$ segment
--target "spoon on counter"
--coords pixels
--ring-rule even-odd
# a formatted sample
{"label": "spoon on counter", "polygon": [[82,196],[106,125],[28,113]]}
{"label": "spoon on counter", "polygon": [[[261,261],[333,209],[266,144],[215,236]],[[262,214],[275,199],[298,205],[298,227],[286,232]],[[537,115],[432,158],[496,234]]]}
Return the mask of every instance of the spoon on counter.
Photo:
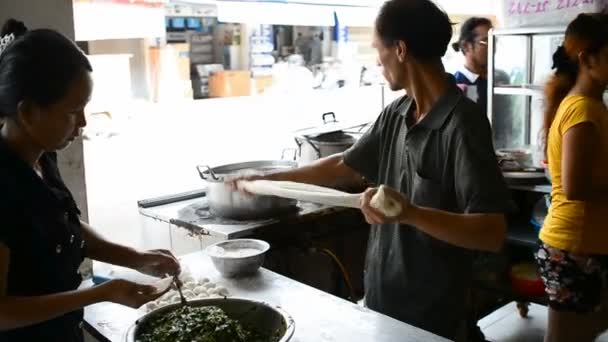
{"label": "spoon on counter", "polygon": [[188,303],[186,299],[183,294],[182,289],[182,285],[177,275],[176,274],[173,278],[173,281],[179,294],[181,303],[183,305],[187,305]]}

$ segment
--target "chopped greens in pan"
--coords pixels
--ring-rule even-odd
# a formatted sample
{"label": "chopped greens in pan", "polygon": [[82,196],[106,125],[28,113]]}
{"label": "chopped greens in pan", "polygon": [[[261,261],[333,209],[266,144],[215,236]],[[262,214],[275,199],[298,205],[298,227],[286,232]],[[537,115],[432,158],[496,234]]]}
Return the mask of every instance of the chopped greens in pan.
{"label": "chopped greens in pan", "polygon": [[253,329],[244,326],[236,320],[230,319],[223,310],[215,306],[197,307],[183,306],[175,310],[156,316],[145,322],[140,326],[138,335],[135,340],[138,342],[275,342],[280,339],[276,336],[263,336]]}

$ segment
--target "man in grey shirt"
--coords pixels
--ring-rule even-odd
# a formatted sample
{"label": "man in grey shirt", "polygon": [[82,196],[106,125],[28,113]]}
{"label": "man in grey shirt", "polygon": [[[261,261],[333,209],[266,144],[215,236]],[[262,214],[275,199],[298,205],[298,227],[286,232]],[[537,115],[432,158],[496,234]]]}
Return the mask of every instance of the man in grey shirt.
{"label": "man in grey shirt", "polygon": [[365,300],[369,308],[450,339],[465,340],[466,305],[472,274],[472,255],[474,250],[495,251],[500,250],[506,234],[507,190],[494,154],[489,122],[479,107],[464,96],[451,76],[446,74],[441,61],[452,35],[452,29],[448,16],[429,0],[390,0],[384,3],[376,20],[374,44],[386,79],[394,91],[405,89],[407,94],[385,108],[371,129],[348,151],[319,160],[311,165],[266,176],[270,180],[286,180],[332,187],[345,181],[359,182],[362,177],[376,184],[389,185],[389,196],[400,199],[403,210],[398,218],[387,218],[368,205],[377,188],[368,189],[362,199],[362,210],[368,222],[373,225],[369,240],[365,271]]}

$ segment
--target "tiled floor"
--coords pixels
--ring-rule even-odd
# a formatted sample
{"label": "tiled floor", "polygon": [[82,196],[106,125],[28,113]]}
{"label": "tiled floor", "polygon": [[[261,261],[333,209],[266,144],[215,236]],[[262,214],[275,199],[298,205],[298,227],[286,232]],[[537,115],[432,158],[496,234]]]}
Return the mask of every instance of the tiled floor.
{"label": "tiled floor", "polygon": [[[543,306],[532,304],[527,318],[521,318],[517,309],[515,303],[510,303],[479,321],[479,325],[484,333],[487,340],[498,342],[542,342],[544,335],[547,322],[547,308]],[[596,340],[599,342],[608,342],[608,332]]]}

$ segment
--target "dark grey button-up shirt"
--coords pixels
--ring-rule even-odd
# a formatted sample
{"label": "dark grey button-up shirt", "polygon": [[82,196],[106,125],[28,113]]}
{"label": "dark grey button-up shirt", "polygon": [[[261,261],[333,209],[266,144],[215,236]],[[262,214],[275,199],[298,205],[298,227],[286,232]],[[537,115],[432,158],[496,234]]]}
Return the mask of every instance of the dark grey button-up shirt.
{"label": "dark grey button-up shirt", "polygon": [[[479,107],[463,95],[452,77],[447,76],[448,90],[420,123],[413,124],[414,100],[406,95],[387,106],[370,130],[351,148],[343,154],[345,163],[371,181],[398,189],[416,205],[434,208],[456,213],[504,213],[507,208],[507,190],[496,160],[489,122]],[[368,247],[365,273],[366,303],[371,309],[448,338],[454,338],[465,318],[466,300],[472,274],[472,251],[438,240],[411,226],[389,224],[372,227]]]}

